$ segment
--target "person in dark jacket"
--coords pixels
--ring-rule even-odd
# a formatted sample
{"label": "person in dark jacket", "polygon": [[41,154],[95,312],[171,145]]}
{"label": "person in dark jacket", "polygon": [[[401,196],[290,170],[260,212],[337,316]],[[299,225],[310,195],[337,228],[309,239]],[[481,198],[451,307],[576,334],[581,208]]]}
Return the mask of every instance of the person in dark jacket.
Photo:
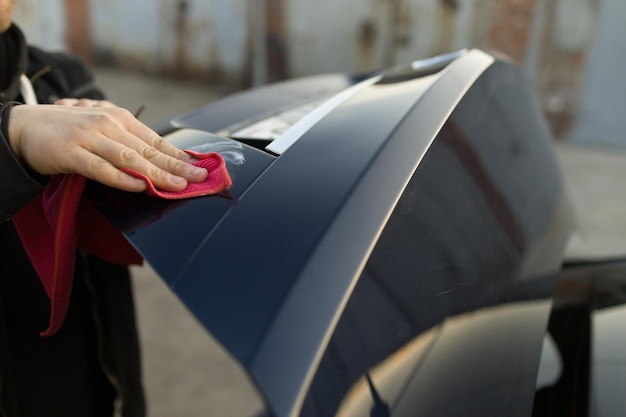
{"label": "person in dark jacket", "polygon": [[118,168],[129,168],[144,174],[164,190],[179,191],[189,182],[203,181],[207,172],[187,163],[188,156],[166,142],[127,111],[106,101],[82,61],[64,54],[50,54],[26,45],[21,30],[11,21],[15,0],[0,0],[0,218],[0,417],[112,416],[118,406],[123,417],[141,417],[146,413],[140,378],[139,350],[129,272],[125,266],[114,265],[84,253],[78,253],[69,310],[60,331],[48,338],[39,335],[47,327],[50,314],[50,302],[25,252],[11,220],[13,215],[44,191],[50,175],[78,173],[107,185],[127,191],[142,192],[147,184],[122,172]]}

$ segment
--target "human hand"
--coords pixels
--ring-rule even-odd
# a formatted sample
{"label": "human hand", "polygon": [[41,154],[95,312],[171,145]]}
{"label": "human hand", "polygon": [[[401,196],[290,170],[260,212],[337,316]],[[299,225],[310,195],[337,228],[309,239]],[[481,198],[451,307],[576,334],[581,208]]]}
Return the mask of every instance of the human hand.
{"label": "human hand", "polygon": [[179,191],[185,188],[188,182],[200,182],[206,179],[207,171],[189,164],[193,159],[184,152],[167,142],[152,130],[139,121],[129,112],[106,101],[79,100],[72,104],[52,105],[18,105],[11,110],[9,121],[9,143],[14,153],[32,169],[42,175],[67,174],[79,174],[112,187],[127,191],[145,191],[146,183],[123,172],[119,168],[126,168],[145,175],[159,188],[168,191]]}

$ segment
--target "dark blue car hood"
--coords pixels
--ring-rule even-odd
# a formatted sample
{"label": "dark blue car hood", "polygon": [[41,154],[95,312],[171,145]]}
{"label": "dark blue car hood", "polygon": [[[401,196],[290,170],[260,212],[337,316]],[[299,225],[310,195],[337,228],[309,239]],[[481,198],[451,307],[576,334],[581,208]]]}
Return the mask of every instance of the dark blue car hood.
{"label": "dark blue car hood", "polygon": [[[266,87],[226,99],[173,119],[160,128],[167,139],[181,147],[222,153],[234,183],[228,193],[184,201],[172,202],[93,187],[101,208],[198,319],[250,373],[275,416],[336,415],[349,398],[357,397],[359,380],[367,397],[373,396],[368,380],[384,387],[381,363],[397,358],[405,386],[431,399],[414,408],[402,390],[390,393],[397,415],[418,415],[411,410],[422,409],[426,414],[455,415],[452,400],[447,413],[434,388],[467,398],[466,388],[478,368],[497,358],[493,372],[482,373],[490,386],[502,376],[498,369],[511,369],[517,390],[509,390],[498,404],[532,403],[538,358],[549,311],[550,293],[571,223],[548,133],[534,105],[532,93],[519,69],[479,51],[467,51],[433,61],[426,61],[357,79],[343,76],[327,76]],[[210,133],[322,97],[334,97],[349,87],[377,76],[377,80],[341,100],[277,153],[262,142],[239,141]],[[325,412],[314,409],[316,387],[327,385],[326,369],[347,328],[346,315],[370,317],[363,341],[371,346],[358,368],[345,374],[344,402]],[[410,319],[405,330],[386,333],[405,319],[378,326],[374,317],[392,317],[368,286],[385,289],[395,300],[391,305]],[[455,340],[464,332],[483,335],[474,350],[451,356]],[[442,387],[434,376],[446,368],[443,358],[456,366]],[[462,326],[470,312],[486,314],[469,327]],[[532,329],[516,340],[514,322]],[[476,414],[489,415],[476,399]]]}

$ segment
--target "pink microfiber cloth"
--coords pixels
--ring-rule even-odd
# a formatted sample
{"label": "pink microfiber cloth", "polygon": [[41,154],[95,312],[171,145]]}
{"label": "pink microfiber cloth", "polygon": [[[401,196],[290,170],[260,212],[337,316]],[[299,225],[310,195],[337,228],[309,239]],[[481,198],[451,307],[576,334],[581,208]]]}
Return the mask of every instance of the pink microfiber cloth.
{"label": "pink microfiber cloth", "polygon": [[[69,305],[75,265],[76,247],[110,262],[125,265],[138,264],[142,263],[142,258],[119,232],[96,210],[82,198],[87,179],[80,175],[53,175],[50,183],[42,195],[15,214],[13,220],[24,247],[51,301],[51,311],[49,328],[40,334],[47,336],[57,333],[62,324]],[[231,180],[222,157],[216,153],[203,154],[191,151],[185,151],[197,159],[193,165],[207,169],[208,173],[207,179],[200,183],[189,183],[185,189],[179,192],[169,192],[158,190],[148,178],[132,170],[123,170],[131,175],[144,180],[147,184],[146,194],[165,199],[181,199],[218,193],[230,187]]]}

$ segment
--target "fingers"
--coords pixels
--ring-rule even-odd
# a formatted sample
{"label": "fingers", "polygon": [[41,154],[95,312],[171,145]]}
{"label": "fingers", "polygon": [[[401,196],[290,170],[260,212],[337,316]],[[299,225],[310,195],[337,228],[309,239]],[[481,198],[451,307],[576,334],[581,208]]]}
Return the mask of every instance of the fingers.
{"label": "fingers", "polygon": [[[96,155],[106,161],[112,166],[118,168],[126,168],[148,176],[157,188],[172,191],[179,191],[185,188],[188,181],[199,182],[205,179],[208,174],[206,170],[161,153],[138,138],[134,137],[127,133],[125,138],[120,138],[120,142],[108,140],[96,140],[86,146],[89,153]],[[94,165],[90,167],[89,177],[99,177],[98,170],[102,169],[102,165]],[[106,169],[101,171],[102,175],[110,176]]]}
{"label": "fingers", "polygon": [[97,156],[87,150],[82,150],[76,154],[74,159],[78,165],[82,167],[81,175],[111,187],[130,192],[141,192],[146,190],[147,184],[142,180],[134,177],[121,171],[106,160]]}
{"label": "fingers", "polygon": [[[164,154],[182,161],[188,162],[192,160],[192,157],[175,146],[165,140],[150,128],[133,117],[129,118],[125,117],[126,124],[124,127],[129,133],[140,139],[146,144]],[[126,116],[130,116],[129,112]]]}
{"label": "fingers", "polygon": [[115,110],[117,119],[124,121],[121,126],[115,124],[111,126],[112,131],[105,131],[106,136],[116,138],[115,141],[100,140],[94,141],[88,145],[88,149],[101,156],[115,166],[121,168],[128,168],[148,176],[159,188],[175,191],[182,190],[186,186],[187,181],[198,182],[205,180],[208,174],[205,169],[193,166],[189,163],[192,158],[187,154],[166,141],[151,129],[137,120],[126,110],[118,108]]}

